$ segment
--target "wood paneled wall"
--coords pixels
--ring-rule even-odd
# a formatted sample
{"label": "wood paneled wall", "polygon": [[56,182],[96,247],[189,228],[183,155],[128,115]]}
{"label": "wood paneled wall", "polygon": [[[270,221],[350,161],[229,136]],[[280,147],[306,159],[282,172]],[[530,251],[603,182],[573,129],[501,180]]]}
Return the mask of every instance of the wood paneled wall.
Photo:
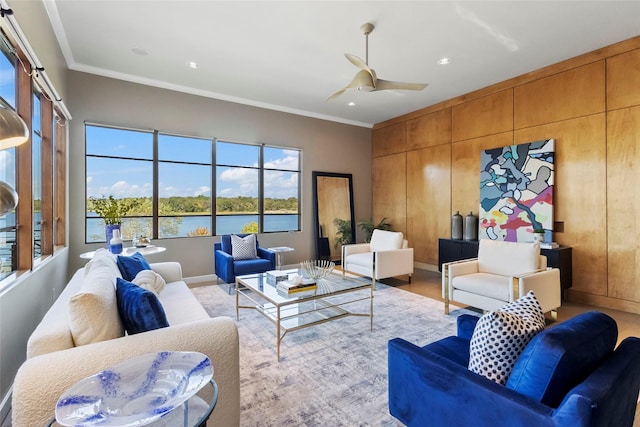
{"label": "wood paneled wall", "polygon": [[480,153],[486,149],[550,138],[555,138],[556,159],[554,219],[556,224],[554,240],[573,249],[573,286],[566,294],[567,299],[640,314],[640,36],[583,55],[376,125],[372,136],[373,170],[373,220],[389,217],[395,229],[406,233],[411,246],[415,248],[415,261],[429,268],[437,266],[437,238],[450,237],[450,217],[456,211],[478,214]]}

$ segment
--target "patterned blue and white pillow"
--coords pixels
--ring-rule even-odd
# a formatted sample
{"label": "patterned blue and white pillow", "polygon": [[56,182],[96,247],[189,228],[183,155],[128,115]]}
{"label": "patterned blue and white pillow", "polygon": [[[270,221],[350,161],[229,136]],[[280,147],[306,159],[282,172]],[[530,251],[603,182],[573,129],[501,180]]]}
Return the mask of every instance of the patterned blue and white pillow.
{"label": "patterned blue and white pillow", "polygon": [[482,316],[478,322],[473,333],[470,344],[470,351],[469,370],[485,377],[499,384],[505,384],[518,358],[528,343],[534,336],[545,328],[545,321],[544,314],[533,292],[529,291],[525,296],[504,306],[498,310],[489,312]]}
{"label": "patterned blue and white pillow", "polygon": [[252,234],[242,237],[233,234],[231,235],[232,253],[232,257],[236,260],[254,259],[257,258],[256,241],[256,235]]}

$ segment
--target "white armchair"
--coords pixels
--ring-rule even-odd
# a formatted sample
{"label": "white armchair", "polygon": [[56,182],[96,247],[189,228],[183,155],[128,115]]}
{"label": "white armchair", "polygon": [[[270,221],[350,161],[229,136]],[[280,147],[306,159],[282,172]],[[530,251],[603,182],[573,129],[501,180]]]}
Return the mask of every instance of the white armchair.
{"label": "white armchair", "polygon": [[342,245],[342,265],[343,271],[350,271],[367,277],[371,277],[373,281],[385,278],[403,275],[408,275],[409,284],[414,270],[414,257],[413,248],[408,248],[408,242],[403,237],[403,233],[374,229],[370,243]]}
{"label": "white armchair", "polygon": [[544,312],[551,312],[553,319],[557,317],[556,309],[561,305],[561,289],[559,268],[547,268],[546,256],[540,255],[540,247],[538,243],[523,243],[496,241],[482,239],[479,243],[478,258],[442,264],[442,293],[445,304],[445,314],[449,314],[449,302],[454,301],[485,310],[495,310],[524,295],[530,290],[534,292]]}

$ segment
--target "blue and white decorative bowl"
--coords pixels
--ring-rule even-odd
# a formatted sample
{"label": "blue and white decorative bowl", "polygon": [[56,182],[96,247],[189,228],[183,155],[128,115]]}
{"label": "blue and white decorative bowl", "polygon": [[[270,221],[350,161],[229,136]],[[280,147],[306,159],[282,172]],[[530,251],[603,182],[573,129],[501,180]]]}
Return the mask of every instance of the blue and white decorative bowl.
{"label": "blue and white decorative bowl", "polygon": [[208,357],[199,352],[161,352],[147,354],[124,361],[108,369],[80,381],[65,391],[57,402],[55,412],[56,420],[60,425],[81,427],[96,426],[122,427],[147,425],[168,414],[196,393],[210,381],[213,375],[213,368]]}

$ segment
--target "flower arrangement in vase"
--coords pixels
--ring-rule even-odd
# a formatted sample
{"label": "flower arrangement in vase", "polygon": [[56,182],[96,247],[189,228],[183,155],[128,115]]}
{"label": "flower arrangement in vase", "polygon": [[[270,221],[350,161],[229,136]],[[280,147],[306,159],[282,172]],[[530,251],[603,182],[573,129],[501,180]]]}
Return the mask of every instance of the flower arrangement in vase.
{"label": "flower arrangement in vase", "polygon": [[88,200],[87,210],[94,212],[101,217],[102,217],[105,223],[106,237],[107,246],[112,238],[114,228],[115,229],[120,229],[121,227],[123,217],[131,210],[139,205],[140,201],[131,198],[125,199],[117,199],[112,195],[107,196],[98,197],[90,197]]}

